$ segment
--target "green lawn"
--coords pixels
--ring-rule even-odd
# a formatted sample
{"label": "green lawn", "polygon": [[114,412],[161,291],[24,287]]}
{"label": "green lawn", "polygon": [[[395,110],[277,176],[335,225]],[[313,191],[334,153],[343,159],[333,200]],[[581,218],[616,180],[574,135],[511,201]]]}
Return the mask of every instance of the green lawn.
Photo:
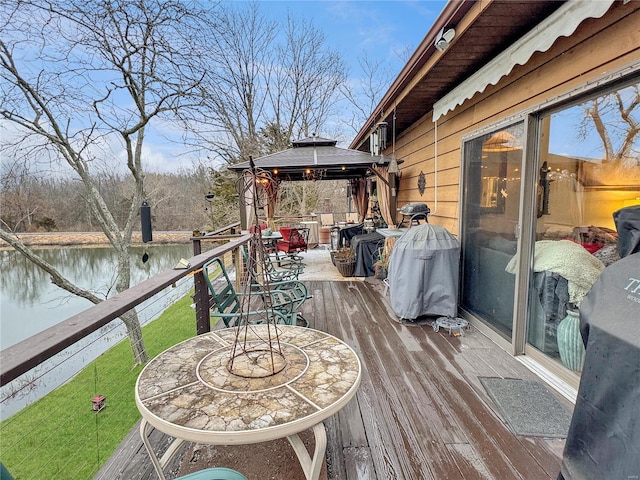
{"label": "green lawn", "polygon": [[[0,424],[0,458],[16,480],[64,479],[72,480],[91,479],[118,446],[140,417],[134,401],[134,385],[142,367],[135,367],[128,338],[100,356],[69,382]],[[147,351],[151,358],[173,345],[196,334],[195,313],[190,306],[192,299],[187,295],[166,310],[159,318],[143,328],[143,335]],[[91,400],[95,394],[105,395],[107,407],[99,413],[93,413]]]}

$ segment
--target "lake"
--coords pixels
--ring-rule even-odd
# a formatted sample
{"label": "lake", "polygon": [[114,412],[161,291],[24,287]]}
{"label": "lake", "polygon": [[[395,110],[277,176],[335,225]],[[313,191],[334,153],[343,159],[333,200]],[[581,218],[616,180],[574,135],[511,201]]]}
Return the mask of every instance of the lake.
{"label": "lake", "polygon": [[[66,319],[92,306],[90,301],[72,295],[52,284],[48,275],[17,252],[12,250],[0,251],[0,345],[0,349],[6,348]],[[69,280],[103,298],[115,294],[113,287],[116,271],[116,259],[113,250],[107,247],[91,248],[58,247],[37,250],[38,254],[59,271]],[[154,276],[159,272],[173,267],[182,257],[189,258],[193,255],[191,245],[160,245],[145,247],[133,247],[132,252],[132,286]],[[143,263],[142,259],[145,250],[149,256],[148,262]]]}
{"label": "lake", "polygon": [[[2,250],[0,256],[0,348],[4,349],[48,328],[92,306],[90,301],[72,295],[52,284],[48,275],[14,250]],[[119,321],[115,321],[86,338],[71,348],[1,389],[0,394],[0,419],[4,419],[71,378],[85,365],[126,336],[125,328]],[[38,254],[71,281],[103,298],[112,297],[115,293],[113,286],[116,269],[116,261],[113,249],[106,247],[57,247],[36,250]],[[164,270],[173,268],[181,258],[189,258],[193,255],[191,244],[132,247],[132,285],[137,284]],[[169,305],[186,294],[194,284],[189,276],[185,281],[178,282],[176,288],[170,287],[137,307],[140,320],[143,325],[156,318]],[[145,251],[148,255],[148,262],[141,261]]]}

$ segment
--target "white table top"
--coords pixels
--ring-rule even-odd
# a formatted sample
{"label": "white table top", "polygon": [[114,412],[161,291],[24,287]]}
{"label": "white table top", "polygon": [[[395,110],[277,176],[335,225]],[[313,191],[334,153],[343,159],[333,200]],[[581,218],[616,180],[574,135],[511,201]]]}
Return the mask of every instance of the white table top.
{"label": "white table top", "polygon": [[398,228],[394,229],[386,228],[379,228],[375,231],[386,237],[398,237],[405,233],[408,229],[409,228]]}
{"label": "white table top", "polygon": [[281,233],[279,232],[272,232],[272,234],[270,235],[261,235],[261,238],[265,240],[272,240],[281,239],[283,238]]}
{"label": "white table top", "polygon": [[321,422],[344,407],[355,394],[360,383],[361,365],[356,353],[344,342],[324,332],[303,327],[280,325],[254,325],[249,330],[249,341],[260,339],[277,329],[286,365],[278,374],[261,378],[248,378],[230,373],[227,367],[236,332],[235,328],[219,330],[192,338],[170,348],[150,361],[139,375],[135,391],[136,403],[144,419],[150,424],[167,434],[190,441],[212,444],[250,444],[285,437],[305,430]]}

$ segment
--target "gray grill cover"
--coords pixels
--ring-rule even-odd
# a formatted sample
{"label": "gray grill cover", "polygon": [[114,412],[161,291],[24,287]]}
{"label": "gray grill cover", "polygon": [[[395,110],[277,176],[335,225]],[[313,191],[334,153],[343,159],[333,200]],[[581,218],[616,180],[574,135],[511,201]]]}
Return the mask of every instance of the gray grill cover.
{"label": "gray grill cover", "polygon": [[429,224],[424,224],[408,229],[396,242],[391,254],[388,273],[390,288],[391,306],[398,317],[405,319],[414,319],[420,316],[431,315],[457,317],[459,262],[460,247],[457,239],[444,228]]}

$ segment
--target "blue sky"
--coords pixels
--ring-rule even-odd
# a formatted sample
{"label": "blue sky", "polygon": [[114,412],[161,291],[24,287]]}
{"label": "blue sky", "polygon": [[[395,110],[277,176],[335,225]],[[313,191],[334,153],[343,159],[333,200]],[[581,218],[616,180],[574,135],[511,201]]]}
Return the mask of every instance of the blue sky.
{"label": "blue sky", "polygon": [[[314,26],[324,33],[326,42],[332,49],[338,51],[349,69],[350,80],[356,79],[363,74],[357,60],[365,55],[373,61],[382,61],[384,66],[390,73],[390,82],[395,79],[410,57],[424,38],[447,3],[445,0],[400,1],[396,0],[380,1],[360,0],[323,1],[309,0],[282,1],[278,0],[260,0],[259,4],[264,13],[270,17],[284,19],[289,13],[299,19],[312,22]],[[148,139],[146,143],[147,148],[146,159],[151,168],[161,171],[169,171],[175,169],[177,164],[188,164],[190,160],[165,150],[169,146],[154,144]],[[351,140],[354,132],[345,131],[347,137],[340,142],[339,146],[346,148]],[[237,4],[248,3],[243,1],[232,0]]]}
{"label": "blue sky", "polygon": [[387,62],[396,76],[405,63],[397,53],[408,51],[412,54],[425,36],[446,4],[446,1],[439,0],[407,1],[359,1],[355,0],[333,1],[298,0],[294,1],[262,0],[262,4],[268,7],[269,14],[286,16],[288,11],[297,17],[311,20],[315,26],[325,33],[327,43],[333,48],[339,51],[351,69],[351,75],[357,74],[358,64],[356,59],[366,53],[370,58],[383,59]]}
{"label": "blue sky", "polygon": [[[398,0],[374,1],[343,0],[337,1],[299,0],[293,1],[259,0],[262,12],[274,19],[285,19],[288,13],[298,19],[310,22],[325,35],[326,44],[332,49],[340,53],[349,70],[349,80],[352,85],[357,83],[357,79],[363,76],[358,60],[366,55],[373,63],[381,62],[389,81],[384,88],[383,94],[428,32],[447,3],[443,0],[402,1]],[[144,149],[144,161],[148,171],[175,171],[182,166],[188,167],[195,158],[181,146],[166,141],[160,134],[173,135],[172,125],[159,124],[148,131]],[[101,146],[107,157],[123,159],[124,153],[119,144]],[[346,129],[339,145],[346,148],[355,132]],[[230,0],[238,5],[246,1]],[[7,130],[3,134],[8,138],[11,132]]]}

